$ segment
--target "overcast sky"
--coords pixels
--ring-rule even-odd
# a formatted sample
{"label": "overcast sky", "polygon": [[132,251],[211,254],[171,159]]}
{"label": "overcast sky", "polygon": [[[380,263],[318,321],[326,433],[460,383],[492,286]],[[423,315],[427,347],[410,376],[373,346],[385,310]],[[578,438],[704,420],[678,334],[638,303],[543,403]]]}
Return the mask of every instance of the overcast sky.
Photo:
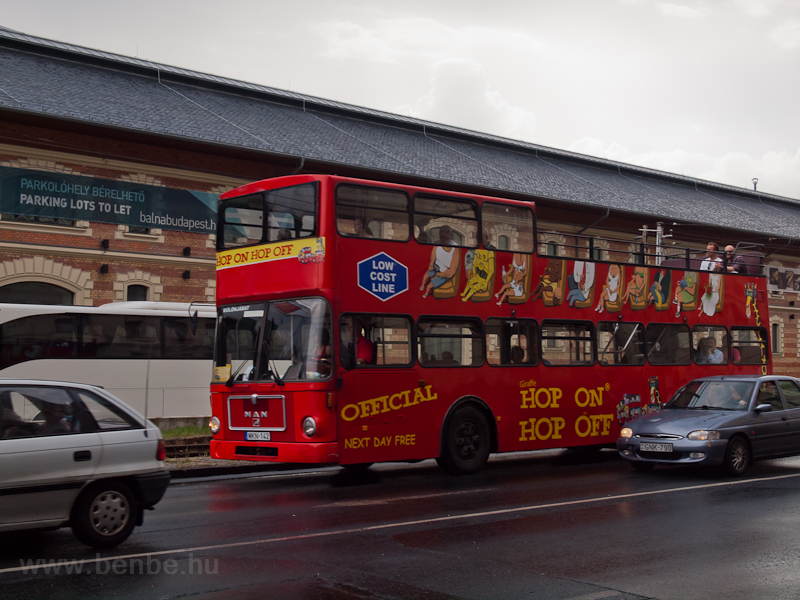
{"label": "overcast sky", "polygon": [[758,177],[758,190],[800,199],[800,0],[509,0],[355,0],[346,3],[333,0],[136,0],[0,0],[0,25],[29,34],[373,108],[752,189],[752,178]]}

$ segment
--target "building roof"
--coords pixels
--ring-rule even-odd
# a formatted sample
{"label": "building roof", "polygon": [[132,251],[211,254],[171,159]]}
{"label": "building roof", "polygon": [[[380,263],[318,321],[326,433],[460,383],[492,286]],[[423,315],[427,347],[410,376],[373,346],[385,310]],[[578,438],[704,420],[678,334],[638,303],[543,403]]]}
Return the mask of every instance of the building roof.
{"label": "building roof", "polygon": [[0,27],[0,109],[267,153],[310,161],[316,161],[428,180],[432,186],[445,187],[449,184],[481,188],[487,193],[530,197],[675,221],[688,221],[789,239],[800,238],[800,201],[579,154],[347,104],[45,39]]}

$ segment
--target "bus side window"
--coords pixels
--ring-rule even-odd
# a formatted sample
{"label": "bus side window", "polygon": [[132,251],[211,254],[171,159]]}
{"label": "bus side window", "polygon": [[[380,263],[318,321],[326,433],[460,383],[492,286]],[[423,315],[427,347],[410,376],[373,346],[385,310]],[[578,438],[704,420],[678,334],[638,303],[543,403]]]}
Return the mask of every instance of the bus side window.
{"label": "bus side window", "polygon": [[336,221],[338,234],[348,237],[370,238],[396,241],[408,241],[410,232],[409,198],[405,193],[397,190],[350,185],[339,185],[336,189]]}
{"label": "bus side window", "polygon": [[386,366],[408,366],[412,363],[411,338],[411,320],[406,316],[375,314],[345,315],[340,322],[340,352],[342,364],[345,368],[373,365]]}
{"label": "bus side window", "polygon": [[488,318],[486,322],[486,345],[487,361],[491,365],[532,365],[538,363],[539,337],[538,323],[534,320],[510,320],[494,318]]}
{"label": "bus side window", "polygon": [[481,323],[478,319],[443,317],[431,317],[427,316],[419,318],[417,339],[419,360],[421,365],[434,367],[445,366],[480,366],[483,362],[484,355]]}

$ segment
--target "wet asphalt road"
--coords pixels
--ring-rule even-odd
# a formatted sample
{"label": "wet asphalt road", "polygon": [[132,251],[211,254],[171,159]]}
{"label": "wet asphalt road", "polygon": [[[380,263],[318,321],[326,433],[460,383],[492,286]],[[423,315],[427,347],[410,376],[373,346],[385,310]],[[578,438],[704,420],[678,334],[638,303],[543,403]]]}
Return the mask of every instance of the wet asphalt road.
{"label": "wet asphalt road", "polygon": [[[690,599],[793,598],[800,596],[800,458],[758,463],[744,480],[732,480],[717,472],[660,468],[651,473],[636,473],[609,450],[589,456],[555,451],[491,459],[486,469],[474,477],[450,477],[440,472],[434,462],[373,467],[365,477],[353,477],[338,469],[173,484],[156,511],[146,513],[145,524],[115,551],[98,553],[79,544],[68,530],[0,535],[0,596],[5,600],[21,598],[93,598],[324,599],[404,598],[434,600],[457,598],[520,598],[594,600],[628,598]],[[24,573],[21,562],[63,560],[59,573]]]}

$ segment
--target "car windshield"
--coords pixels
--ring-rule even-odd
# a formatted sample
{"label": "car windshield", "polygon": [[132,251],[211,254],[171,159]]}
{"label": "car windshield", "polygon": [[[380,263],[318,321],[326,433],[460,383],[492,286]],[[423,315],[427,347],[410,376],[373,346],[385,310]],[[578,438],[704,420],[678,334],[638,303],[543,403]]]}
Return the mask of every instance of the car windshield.
{"label": "car windshield", "polygon": [[740,381],[693,381],[676,392],[675,396],[667,403],[666,408],[681,409],[729,410],[743,411],[748,409],[754,386],[754,382]]}

